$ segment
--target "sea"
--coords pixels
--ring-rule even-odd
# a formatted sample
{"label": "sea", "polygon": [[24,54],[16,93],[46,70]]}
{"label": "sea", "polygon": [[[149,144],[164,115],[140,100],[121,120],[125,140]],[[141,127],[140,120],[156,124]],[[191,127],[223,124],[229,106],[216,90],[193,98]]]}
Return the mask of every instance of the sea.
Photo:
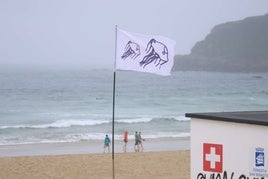
{"label": "sea", "polygon": [[[75,70],[41,69],[1,69],[0,74],[0,145],[10,145],[29,144],[74,142],[96,140],[104,140],[105,134],[112,135],[113,108],[114,103],[114,140],[122,140],[124,131],[129,131],[129,139],[134,139],[135,131],[141,132],[144,139],[179,138],[190,137],[190,125],[191,119],[185,117],[185,113],[206,112],[251,111],[262,111],[268,109],[268,73],[231,73],[182,71],[172,72],[171,76],[162,76],[146,73],[126,71],[117,71],[114,79],[114,71],[107,69]],[[115,84],[115,97],[113,102],[113,88]]]}

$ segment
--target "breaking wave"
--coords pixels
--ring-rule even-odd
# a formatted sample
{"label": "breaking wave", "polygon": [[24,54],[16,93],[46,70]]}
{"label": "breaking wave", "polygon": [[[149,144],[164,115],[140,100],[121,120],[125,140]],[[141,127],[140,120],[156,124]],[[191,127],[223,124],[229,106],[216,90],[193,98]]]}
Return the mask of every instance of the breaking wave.
{"label": "breaking wave", "polygon": [[[57,120],[57,121],[45,124],[40,124],[36,125],[30,124],[16,125],[0,126],[0,129],[37,129],[56,128],[66,128],[78,126],[84,127],[82,126],[96,126],[110,124],[113,122],[110,120],[76,120],[72,119],[74,120]],[[120,119],[115,121],[116,124],[132,124],[139,123],[143,124],[148,123],[146,124],[153,123],[168,123],[177,122],[190,121],[190,119],[185,117],[176,117],[178,118],[173,117],[167,118],[169,117],[157,118],[145,118],[141,117],[143,118]]]}

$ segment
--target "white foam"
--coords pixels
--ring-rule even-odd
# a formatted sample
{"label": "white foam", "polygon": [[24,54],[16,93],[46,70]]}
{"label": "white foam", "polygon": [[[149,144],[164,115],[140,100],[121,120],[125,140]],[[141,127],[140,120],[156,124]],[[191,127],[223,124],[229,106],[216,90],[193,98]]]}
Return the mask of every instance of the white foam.
{"label": "white foam", "polygon": [[49,128],[65,128],[73,126],[90,126],[102,124],[106,124],[110,122],[109,121],[99,120],[57,120],[57,121],[50,123],[46,124],[32,125],[23,125],[5,126],[0,126],[0,129],[7,129],[11,128],[15,129],[22,128],[38,128],[42,129]]}

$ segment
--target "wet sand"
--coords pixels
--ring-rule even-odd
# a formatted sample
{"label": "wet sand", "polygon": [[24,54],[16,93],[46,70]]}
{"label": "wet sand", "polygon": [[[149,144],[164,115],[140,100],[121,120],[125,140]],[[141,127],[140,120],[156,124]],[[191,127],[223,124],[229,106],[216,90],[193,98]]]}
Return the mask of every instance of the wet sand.
{"label": "wet sand", "polygon": [[[13,156],[24,156],[47,155],[53,155],[72,154],[76,154],[103,153],[103,141],[91,140],[93,141],[87,141],[68,143],[59,143],[37,144],[13,145],[0,145],[0,157]],[[190,138],[163,138],[161,139],[147,139],[143,143],[144,148],[144,152],[168,151],[183,150],[190,150]],[[115,141],[115,153],[121,153],[122,151],[123,141]],[[134,152],[134,140],[129,140],[127,147],[127,152]],[[112,146],[110,147],[111,151],[112,151]]]}

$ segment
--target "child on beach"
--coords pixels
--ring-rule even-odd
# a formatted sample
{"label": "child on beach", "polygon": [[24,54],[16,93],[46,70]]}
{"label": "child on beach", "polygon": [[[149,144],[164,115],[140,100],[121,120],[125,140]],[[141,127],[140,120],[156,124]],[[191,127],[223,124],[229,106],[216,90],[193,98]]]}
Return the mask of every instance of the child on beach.
{"label": "child on beach", "polygon": [[108,152],[110,152],[110,139],[106,133],[106,136],[104,140],[104,153],[105,153],[107,148],[108,148]]}

